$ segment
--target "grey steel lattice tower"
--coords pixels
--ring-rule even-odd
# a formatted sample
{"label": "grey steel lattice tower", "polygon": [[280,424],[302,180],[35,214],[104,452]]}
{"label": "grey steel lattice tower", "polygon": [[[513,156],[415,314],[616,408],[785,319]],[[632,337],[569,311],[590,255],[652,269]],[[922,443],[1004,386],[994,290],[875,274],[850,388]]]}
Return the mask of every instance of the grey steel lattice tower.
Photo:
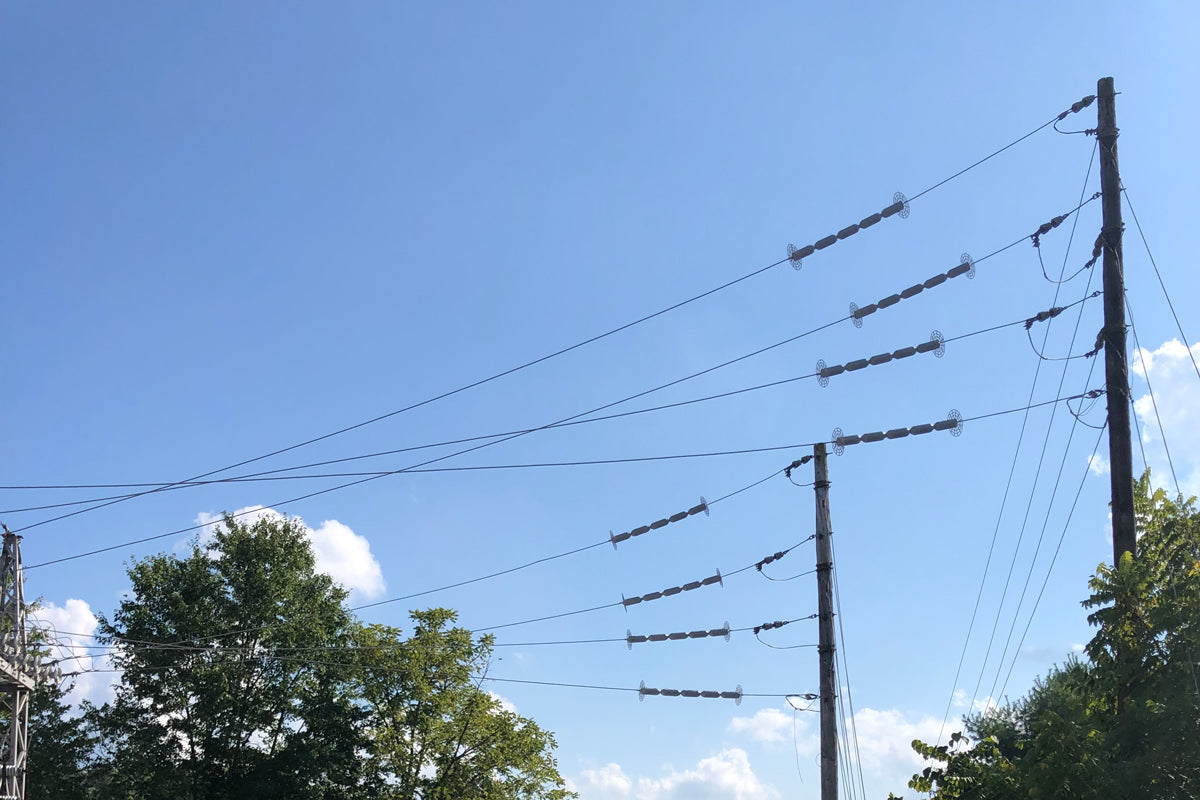
{"label": "grey steel lattice tower", "polygon": [[7,730],[0,745],[0,800],[25,800],[25,770],[27,754],[29,697],[41,670],[39,658],[30,655],[25,625],[25,613],[19,537],[4,528],[2,558],[0,562],[0,666],[0,699],[6,718]]}

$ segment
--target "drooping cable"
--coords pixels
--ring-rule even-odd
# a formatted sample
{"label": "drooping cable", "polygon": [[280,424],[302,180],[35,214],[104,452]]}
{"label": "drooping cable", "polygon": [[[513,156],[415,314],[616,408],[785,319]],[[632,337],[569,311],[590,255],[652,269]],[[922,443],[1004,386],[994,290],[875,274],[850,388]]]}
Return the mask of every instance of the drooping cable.
{"label": "drooping cable", "polygon": [[[996,635],[1008,596],[1008,591],[1020,552],[1046,455],[1056,418],[1056,406],[1051,412],[1033,476],[1026,508],[1022,519],[1013,553],[1000,596],[1000,600],[977,681],[968,708],[973,708],[986,673]],[[1067,351],[1069,354],[1074,348],[1082,319],[1084,309],[1082,305],[1077,315]],[[1064,255],[1059,278],[1066,270],[1077,225],[1073,225]],[[1068,373],[1069,364],[1064,362],[1056,392],[1061,393]],[[1095,273],[1091,272],[1082,294],[1084,298],[1088,298]],[[1045,350],[1049,335],[1051,322],[1047,320],[1041,350]],[[1052,306],[1056,304],[1063,284],[1056,283]],[[1019,604],[1014,614],[1014,625],[1020,609]],[[1003,667],[1003,653],[998,664]],[[1080,195],[1087,192],[1085,183]],[[1072,424],[1071,430],[1072,436],[1075,428]],[[1037,545],[1040,549],[1041,537]],[[1008,639],[1011,640],[1011,627]],[[1092,369],[1096,362],[1092,361]]]}
{"label": "drooping cable", "polygon": [[1135,210],[1127,188],[1122,184],[1121,190],[1125,197],[1139,234],[1171,312],[1185,348],[1188,352],[1189,357],[1192,362],[1198,378],[1200,378],[1200,364],[1197,364],[1196,358],[1192,351],[1192,344],[1184,332],[1178,316],[1166,287]]}
{"label": "drooping cable", "polygon": [[[1015,475],[1029,420],[1029,409],[1023,415],[1007,477],[980,581],[960,655],[935,746],[940,746],[957,690],[970,641],[974,630],[995,551],[1002,522]],[[1072,224],[1060,276],[1064,273],[1078,223],[1077,215]],[[1036,390],[1043,362],[1039,360],[1035,368],[1027,403],[1032,403]],[[1081,205],[1086,194],[1095,152],[1093,147],[1093,155],[1089,157],[1089,166],[1079,196]],[[1057,302],[1058,292],[1056,288],[1054,306]],[[1046,328],[1047,338],[1049,334],[1049,323]]]}
{"label": "drooping cable", "polygon": [[[1088,474],[1091,468],[1091,461],[1089,460],[1064,524],[1061,534],[1041,586],[1033,604],[1027,621],[1017,645],[1010,667],[1000,688],[1000,696],[1004,695],[1013,668],[1017,660],[1016,656],[1022,647],[1049,581],[1050,576],[1055,565],[1084,485]],[[1107,423],[1096,438],[1091,458],[1094,459],[1099,449]]]}
{"label": "drooping cable", "polygon": [[1146,383],[1157,426],[1162,440],[1164,450],[1172,477],[1176,487],[1180,486],[1154,392],[1151,383],[1149,373],[1149,366],[1146,362],[1144,354],[1148,352],[1141,347],[1137,332],[1133,311],[1126,292],[1125,303],[1130,322],[1130,328],[1133,334],[1135,346],[1143,363],[1142,378]]}

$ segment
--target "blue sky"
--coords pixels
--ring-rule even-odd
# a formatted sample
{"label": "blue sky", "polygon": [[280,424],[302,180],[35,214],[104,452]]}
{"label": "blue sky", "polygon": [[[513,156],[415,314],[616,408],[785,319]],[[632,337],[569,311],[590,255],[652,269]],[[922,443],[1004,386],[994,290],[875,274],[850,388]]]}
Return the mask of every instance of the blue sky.
{"label": "blue sky", "polygon": [[[748,273],[888,205],[897,190],[912,196],[1048,120],[1112,74],[1117,81],[1122,175],[1191,344],[1200,332],[1189,190],[1200,177],[1189,143],[1198,121],[1187,78],[1198,73],[1196,12],[1182,4],[996,4],[991,7],[871,4],[855,12],[780,4],[456,4],[8,4],[0,12],[0,205],[3,486],[177,481],[378,416],[581,341]],[[986,697],[1021,589],[1034,567],[1009,653],[1011,698],[1090,635],[1079,604],[1096,563],[1111,557],[1103,464],[1087,470],[1097,431],[1079,426],[1060,404],[1030,413],[1003,516],[999,516],[1023,415],[968,422],[963,431],[851,448],[830,460],[831,497],[849,671],[868,793],[900,792],[912,764],[907,741],[940,727],[994,532],[996,547],[959,685]],[[675,402],[811,373],[818,358],[835,364],[923,342],[935,328],[950,339],[1083,298],[1089,271],[1054,291],[1027,241],[979,265],[975,280],[959,278],[851,326],[846,313],[1016,240],[1098,189],[1091,138],[1046,131],[912,203],[909,219],[892,218],[790,268],[786,264],[651,321],[484,386],[245,468],[258,471],[546,424],[657,386],[840,319],[827,330],[613,410]],[[366,603],[435,587],[582,546],[744,487],[809,452],[809,448],[667,462],[397,475],[287,505],[279,501],[339,483],[334,479],[224,484],[160,493],[28,530],[23,547],[29,565],[191,526],[219,512],[263,505],[304,517],[325,563]],[[687,407],[533,434],[444,461],[445,466],[528,464],[767,448],[934,421],[956,408],[967,418],[1026,405],[1038,360],[1019,325],[948,344],[944,359],[925,355],[816,383],[812,379]],[[688,700],[500,683],[493,689],[558,735],[560,766],[587,799],[816,796],[815,715],[794,716],[782,699]],[[607,603],[748,565],[813,533],[812,493],[780,476],[662,531],[430,597],[479,628]],[[523,680],[784,693],[816,691],[816,654],[810,649],[770,650],[745,633],[729,641],[502,647],[492,675]],[[751,571],[677,598],[496,631],[501,644],[751,625],[815,612],[812,577],[769,583]],[[1126,273],[1141,346],[1156,354],[1135,364],[1134,396],[1145,398],[1147,365],[1180,481],[1200,490],[1196,378],[1127,210]],[[113,609],[126,585],[123,562],[186,542],[181,535],[29,571],[26,589],[66,631]],[[1070,221],[1042,240],[1047,271],[1079,269],[1100,226],[1098,202],[1082,209],[1070,252]],[[2,490],[0,519],[16,531],[55,512],[8,510],[112,494],[107,490]],[[1051,325],[1046,355],[1085,352],[1101,324],[1098,299],[1064,314]],[[1090,360],[1042,363],[1034,401],[1103,385]],[[392,470],[421,461],[422,450],[322,470]],[[1063,545],[1021,651],[1013,650],[1062,531]],[[797,621],[766,640],[783,646],[815,642],[815,625]],[[774,567],[781,578],[812,568],[810,542]],[[364,620],[404,624],[408,602],[363,610]],[[1162,432],[1146,433],[1145,456],[1165,481]],[[1094,107],[1063,122],[1067,130],[1095,127]],[[999,639],[979,680],[992,625]],[[92,675],[79,693],[104,694]]]}

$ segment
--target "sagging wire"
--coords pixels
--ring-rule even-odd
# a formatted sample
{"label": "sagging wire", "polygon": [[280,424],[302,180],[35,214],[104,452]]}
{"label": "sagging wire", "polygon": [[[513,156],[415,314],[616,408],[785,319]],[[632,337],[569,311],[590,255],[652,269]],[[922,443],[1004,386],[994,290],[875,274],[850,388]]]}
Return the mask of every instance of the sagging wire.
{"label": "sagging wire", "polygon": [[[1043,363],[1040,359],[1036,365],[1025,412],[1022,419],[1008,474],[1002,496],[977,593],[952,685],[945,708],[936,743],[940,745],[959,684],[968,648],[975,628],[984,591],[991,569],[1001,526],[1026,435],[1032,402],[1038,383]],[[1076,216],[1072,224],[1059,279],[1064,275],[1080,219]],[[977,694],[992,647],[992,639],[990,638],[975,690]],[[1090,171],[1095,155],[1094,151],[1089,157],[1088,178],[1081,186],[1079,200],[1082,204],[1090,179]],[[1098,258],[1103,239],[1097,238],[1093,248],[1093,258]],[[1075,331],[1072,335],[1072,348],[1082,316],[1082,310],[1077,319]],[[1055,285],[1053,305],[1057,302],[1062,285]],[[1085,294],[1090,290],[1091,280],[1089,276]],[[1061,395],[1062,381],[1056,393]],[[1046,330],[1047,341],[1049,333],[1049,324]]]}
{"label": "sagging wire", "polygon": [[1027,139],[1044,129],[1063,120],[1070,114],[1077,113],[1091,105],[1095,99],[1095,95],[1088,95],[1075,103],[1055,117],[1038,127],[951,176],[918,193],[911,198],[911,202],[940,187]]}
{"label": "sagging wire", "polygon": [[1121,190],[1124,195],[1134,221],[1167,303],[1189,357],[1192,362],[1198,378],[1200,378],[1200,366],[1197,362],[1189,340],[1183,330],[1177,314],[1145,235],[1133,205],[1127,189],[1122,182]]}
{"label": "sagging wire", "polygon": [[1076,207],[1040,226],[1035,233],[1024,236],[1001,248],[977,260],[966,253],[962,254],[959,265],[899,292],[891,295],[869,305],[861,307],[854,303],[850,305],[851,317],[856,328],[862,328],[863,318],[883,309],[915,296],[926,290],[939,286],[948,280],[964,275],[969,279],[974,279],[977,265],[1018,245],[1026,240],[1055,228],[1068,218],[1074,216],[1081,209],[1096,199],[1097,195],[1086,200],[1082,200]]}
{"label": "sagging wire", "polygon": [[[1155,395],[1149,377],[1149,369],[1145,361],[1144,353],[1149,352],[1142,349],[1138,338],[1134,316],[1127,293],[1125,293],[1125,303],[1130,322],[1130,329],[1133,334],[1134,342],[1143,365],[1141,376],[1146,383],[1155,417],[1172,477],[1178,491],[1179,483],[1159,411]],[[1124,267],[1122,262],[1121,267],[1123,273]],[[1186,341],[1183,346],[1188,347]]]}
{"label": "sagging wire", "polygon": [[1086,422],[1081,416],[1088,413],[1094,408],[1101,393],[1099,390],[1094,390],[1086,395],[1084,399],[1092,400],[1085,410],[1081,401],[1079,411],[1072,409],[1069,401],[1065,403],[1068,412],[1081,424],[1093,429],[1099,430],[1103,428],[1103,425],[1099,426]]}

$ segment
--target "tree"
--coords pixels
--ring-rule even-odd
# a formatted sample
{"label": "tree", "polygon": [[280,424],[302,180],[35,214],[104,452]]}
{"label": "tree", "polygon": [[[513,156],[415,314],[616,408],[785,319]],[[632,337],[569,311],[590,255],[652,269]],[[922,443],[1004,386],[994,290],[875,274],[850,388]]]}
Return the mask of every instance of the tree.
{"label": "tree", "polygon": [[316,570],[311,548],[298,521],[269,516],[247,525],[227,515],[208,543],[195,542],[186,558],[161,554],[134,562],[128,569],[133,591],[110,619],[100,618],[100,641],[118,646],[113,660],[124,671],[113,702],[92,714],[101,744],[96,766],[111,787],[112,796],[168,800],[236,797],[339,799],[362,796],[370,783],[362,770],[362,711],[353,701],[351,670],[333,660],[296,658],[295,654],[341,650],[351,642],[356,624],[344,605],[346,592]]}
{"label": "tree", "polygon": [[493,642],[453,626],[454,612],[440,609],[412,613],[416,630],[405,640],[396,628],[360,625],[345,606],[346,592],[318,571],[301,523],[274,515],[246,524],[227,516],[210,541],[194,543],[186,557],[162,554],[134,562],[128,569],[133,589],[110,619],[100,618],[100,641],[116,646],[114,660],[123,671],[114,702],[88,712],[96,743],[88,782],[97,800],[201,800],[236,797],[341,800],[392,798],[411,800],[553,800],[570,797],[553,759],[554,737],[531,721],[505,709],[478,684],[487,667]]}
{"label": "tree", "polygon": [[1097,629],[1081,661],[1072,659],[1037,683],[1028,695],[1014,703],[966,719],[967,736],[955,734],[949,746],[936,747],[915,740],[913,749],[933,763],[909,782],[909,787],[939,798],[1179,798],[1200,797],[1200,603],[1200,515],[1193,499],[1172,501],[1163,490],[1152,490],[1148,470],[1135,485],[1135,511],[1139,532],[1137,560],[1127,554],[1115,568],[1101,563],[1089,584],[1092,593],[1082,605],[1093,610],[1088,619]]}
{"label": "tree", "polygon": [[359,642],[363,687],[375,767],[388,788],[380,795],[393,800],[553,800],[575,796],[566,790],[553,758],[554,737],[531,721],[503,708],[497,699],[479,687],[491,659],[492,637],[473,638],[470,631],[453,626],[455,614],[444,608],[412,613],[415,629],[409,640],[401,639],[398,629],[371,625],[361,632]]}
{"label": "tree", "polygon": [[77,716],[64,700],[67,690],[55,684],[40,684],[30,697],[29,736],[26,766],[26,797],[30,800],[84,800],[88,795],[86,767],[93,749],[93,742]]}

